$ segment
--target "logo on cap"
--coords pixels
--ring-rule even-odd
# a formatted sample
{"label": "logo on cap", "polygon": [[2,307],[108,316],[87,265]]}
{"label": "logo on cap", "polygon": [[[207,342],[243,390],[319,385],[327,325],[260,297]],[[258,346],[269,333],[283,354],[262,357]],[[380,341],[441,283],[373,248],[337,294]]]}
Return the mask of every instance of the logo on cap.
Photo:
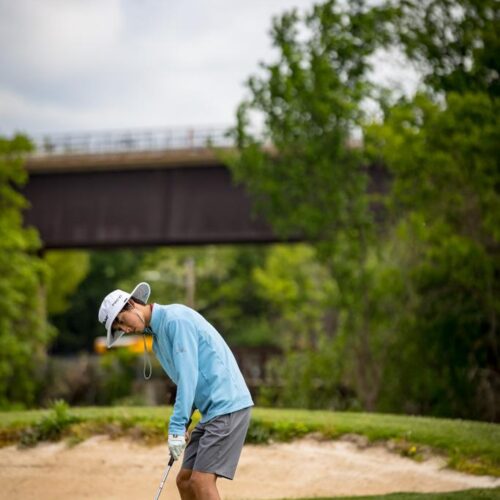
{"label": "logo on cap", "polygon": [[112,306],[115,306],[118,301],[122,298],[122,294],[120,294],[115,300],[112,304]]}

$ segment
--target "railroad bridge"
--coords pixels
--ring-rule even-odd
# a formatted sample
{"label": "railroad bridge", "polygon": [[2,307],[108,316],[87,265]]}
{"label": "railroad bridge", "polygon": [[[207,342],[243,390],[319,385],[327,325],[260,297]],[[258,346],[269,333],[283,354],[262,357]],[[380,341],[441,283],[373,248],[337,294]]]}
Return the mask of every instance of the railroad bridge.
{"label": "railroad bridge", "polygon": [[[253,214],[251,200],[242,186],[235,185],[229,170],[220,157],[220,152],[231,150],[233,145],[223,129],[193,130],[166,130],[125,131],[35,138],[36,151],[27,161],[29,180],[23,191],[31,207],[25,214],[25,222],[38,229],[45,249],[56,248],[97,248],[245,243],[268,243],[278,241],[269,224]],[[387,177],[380,167],[370,165],[371,189],[375,191],[385,191]]]}
{"label": "railroad bridge", "polygon": [[159,130],[135,132],[123,132],[35,138],[36,151],[27,161],[29,180],[23,191],[31,206],[25,215],[25,222],[37,228],[45,248],[98,248],[226,243],[270,242],[277,241],[269,225],[261,218],[253,217],[250,198],[241,186],[234,185],[229,171],[216,152],[231,148],[231,143],[221,129],[204,130]]}

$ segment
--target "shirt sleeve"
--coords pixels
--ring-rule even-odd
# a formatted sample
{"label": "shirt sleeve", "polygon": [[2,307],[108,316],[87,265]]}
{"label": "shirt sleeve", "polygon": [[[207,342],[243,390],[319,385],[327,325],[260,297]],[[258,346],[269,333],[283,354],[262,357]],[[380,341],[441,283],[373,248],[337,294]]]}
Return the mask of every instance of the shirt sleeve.
{"label": "shirt sleeve", "polygon": [[194,403],[195,392],[198,380],[198,336],[195,327],[189,321],[183,320],[175,320],[169,327],[169,331],[172,344],[173,361],[177,376],[177,393],[172,416],[169,425],[169,434],[184,435],[187,424],[191,416]]}

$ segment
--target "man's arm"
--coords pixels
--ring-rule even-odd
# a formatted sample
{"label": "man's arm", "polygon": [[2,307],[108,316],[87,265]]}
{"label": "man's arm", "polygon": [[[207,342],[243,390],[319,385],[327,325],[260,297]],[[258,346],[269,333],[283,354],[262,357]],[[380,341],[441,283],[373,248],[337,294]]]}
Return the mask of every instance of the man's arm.
{"label": "man's arm", "polygon": [[177,373],[177,393],[172,416],[169,425],[169,434],[176,435],[184,435],[186,429],[186,425],[191,417],[194,404],[195,392],[198,380],[198,336],[195,327],[187,320],[176,320],[173,324],[169,325],[170,335],[173,347],[173,360],[175,369]]}

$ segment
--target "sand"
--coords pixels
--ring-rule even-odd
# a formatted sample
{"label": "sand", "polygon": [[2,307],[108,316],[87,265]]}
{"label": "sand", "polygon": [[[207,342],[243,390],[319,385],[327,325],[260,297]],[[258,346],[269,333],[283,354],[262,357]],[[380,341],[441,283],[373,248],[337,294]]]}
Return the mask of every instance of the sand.
{"label": "sand", "polygon": [[[419,463],[389,451],[383,446],[361,449],[352,442],[336,441],[320,441],[309,438],[291,443],[280,443],[264,446],[246,445],[234,481],[219,479],[217,484],[224,500],[297,498],[304,497],[379,494],[394,492],[439,492],[500,486],[500,478],[468,475],[445,469],[443,460],[435,457]],[[154,499],[167,459],[167,445],[149,447],[128,439],[112,440],[105,436],[96,436],[70,448],[64,443],[41,444],[32,449],[21,450],[14,446],[0,448],[0,498],[11,500],[33,498],[40,500],[77,499]],[[162,494],[161,499],[179,499],[175,484],[175,476],[180,466],[177,462],[173,467]]]}

